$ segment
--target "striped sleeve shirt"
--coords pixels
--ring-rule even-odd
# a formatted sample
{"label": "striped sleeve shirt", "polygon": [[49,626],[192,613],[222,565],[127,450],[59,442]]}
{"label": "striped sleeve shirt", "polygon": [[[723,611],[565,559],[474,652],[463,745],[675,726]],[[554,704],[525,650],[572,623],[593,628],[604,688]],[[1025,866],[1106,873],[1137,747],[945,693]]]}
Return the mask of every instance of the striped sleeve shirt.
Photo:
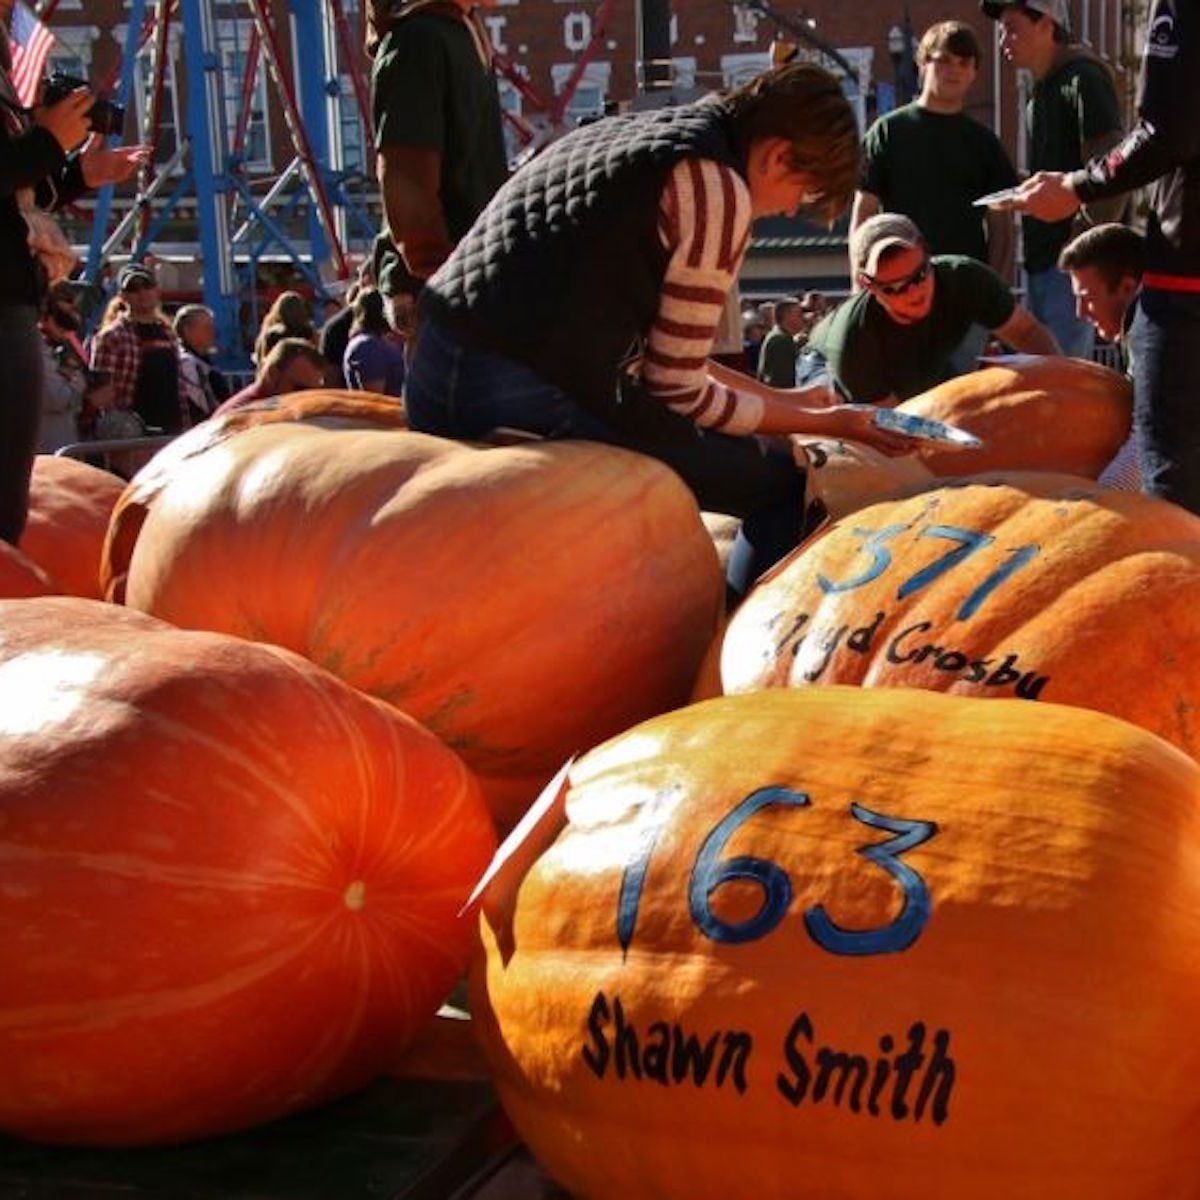
{"label": "striped sleeve shirt", "polygon": [[751,434],[761,422],[763,404],[759,396],[726,386],[708,377],[707,364],[727,293],[732,288],[748,244],[751,221],[751,201],[748,187],[735,170],[707,159],[683,159],[672,171],[660,197],[658,225],[660,241],[671,252],[657,314],[647,340],[642,366],[642,382],[648,393],[702,426],[730,434]]}

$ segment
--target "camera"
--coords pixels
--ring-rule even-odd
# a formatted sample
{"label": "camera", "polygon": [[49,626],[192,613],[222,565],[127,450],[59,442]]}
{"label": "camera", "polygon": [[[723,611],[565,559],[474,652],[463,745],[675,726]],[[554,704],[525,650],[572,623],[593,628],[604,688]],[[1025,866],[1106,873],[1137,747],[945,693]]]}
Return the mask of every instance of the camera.
{"label": "camera", "polygon": [[[126,112],[124,107],[104,99],[97,99],[87,113],[92,132],[103,135],[120,135],[123,131]],[[53,105],[78,89],[90,87],[89,81],[56,71],[46,79],[43,89],[42,103],[47,106]]]}

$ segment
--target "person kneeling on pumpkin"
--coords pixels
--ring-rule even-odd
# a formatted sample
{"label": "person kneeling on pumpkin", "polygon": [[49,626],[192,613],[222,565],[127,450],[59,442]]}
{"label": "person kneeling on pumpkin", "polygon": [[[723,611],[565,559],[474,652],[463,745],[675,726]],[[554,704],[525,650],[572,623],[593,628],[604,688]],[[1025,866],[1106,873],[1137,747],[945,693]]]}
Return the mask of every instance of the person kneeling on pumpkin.
{"label": "person kneeling on pumpkin", "polygon": [[587,438],[640,451],[666,462],[689,484],[703,509],[743,517],[743,535],[731,561],[730,585],[737,594],[803,536],[804,479],[784,437],[767,443],[757,435],[802,434],[862,441],[890,453],[908,452],[911,440],[876,428],[868,412],[837,407],[827,386],[778,390],[711,361],[710,353],[727,294],[735,284],[754,217],[810,210],[830,223],[848,208],[859,176],[859,136],[855,116],[834,76],[810,64],[787,64],[721,97],[654,111],[610,116],[569,133],[521,169],[504,185],[420,294],[421,328],[410,365],[405,400],[413,429],[475,440],[502,426],[545,436]]}

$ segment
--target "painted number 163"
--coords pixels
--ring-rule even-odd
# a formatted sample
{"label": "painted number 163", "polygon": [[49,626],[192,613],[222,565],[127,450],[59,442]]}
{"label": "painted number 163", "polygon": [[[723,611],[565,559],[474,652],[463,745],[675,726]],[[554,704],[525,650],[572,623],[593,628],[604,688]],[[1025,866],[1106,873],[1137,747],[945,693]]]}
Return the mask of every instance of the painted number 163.
{"label": "painted number 163", "polygon": [[[744,943],[769,935],[784,918],[793,898],[792,880],[781,866],[771,860],[744,855],[723,856],[728,842],[742,826],[768,807],[803,808],[811,805],[807,794],[776,786],[756,790],[735,806],[705,837],[689,874],[688,903],[692,921],[704,936],[721,943]],[[811,939],[824,950],[839,955],[871,955],[899,952],[911,946],[929,920],[931,904],[926,881],[900,856],[931,839],[939,830],[935,822],[887,816],[853,802],[848,809],[852,818],[871,829],[884,830],[896,836],[859,847],[856,852],[891,876],[899,886],[902,902],[899,914],[885,925],[865,930],[844,929],[832,920],[821,903],[813,905],[804,911],[804,924]],[[623,872],[618,902],[617,936],[626,954],[634,938],[647,871],[659,835],[669,816],[669,794],[661,794],[657,803],[649,804],[637,850]],[[736,922],[723,920],[712,909],[713,894],[723,885],[738,880],[752,883],[762,891],[761,903],[752,917]]]}

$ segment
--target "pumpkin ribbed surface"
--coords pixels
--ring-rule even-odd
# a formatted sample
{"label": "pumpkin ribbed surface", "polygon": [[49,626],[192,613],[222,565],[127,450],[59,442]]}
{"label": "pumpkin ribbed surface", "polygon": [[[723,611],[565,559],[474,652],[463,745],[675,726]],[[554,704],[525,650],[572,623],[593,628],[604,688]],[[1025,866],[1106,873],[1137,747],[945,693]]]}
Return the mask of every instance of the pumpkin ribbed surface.
{"label": "pumpkin ribbed surface", "polygon": [[515,819],[564,759],[643,718],[684,702],[721,610],[721,581],[717,558],[691,494],[671,471],[647,457],[589,443],[564,441],[486,450],[411,432],[330,431],[294,424],[248,430],[179,465],[152,503],[132,555],[126,602],[181,626],[213,629],[291,647],[361,689],[410,713],[464,755],[502,822]]}
{"label": "pumpkin ribbed surface", "polygon": [[125,482],[114,474],[66,456],[37,455],[31,479],[28,521],[19,544],[22,552],[39,565],[65,594],[98,599],[102,594],[99,576],[101,557],[111,514],[125,487]]}
{"label": "pumpkin ribbed surface", "polygon": [[486,956],[472,968],[472,1011],[505,1108],[539,1159],[574,1195],[595,1200],[622,1198],[889,1200],[1191,1200],[1200,1132],[1200,1047],[1188,1034],[1200,992],[1200,768],[1179,751],[1125,722],[1077,709],[899,692],[833,688],[719,698],[651,720],[587,754],[570,769],[565,827],[523,876],[497,876],[480,917]]}
{"label": "pumpkin ribbed surface", "polygon": [[11,599],[55,594],[57,590],[54,583],[43,569],[7,542],[0,541],[0,598]]}
{"label": "pumpkin ribbed surface", "polygon": [[456,914],[496,843],[476,785],[458,758],[413,722],[289,652],[218,635],[178,631],[142,614],[83,600],[29,599],[0,605],[0,1130],[37,1139],[110,1144],[149,1143],[204,1136],[255,1124],[360,1087],[380,1072],[437,1009],[466,962],[473,929]]}
{"label": "pumpkin ribbed surface", "polygon": [[1131,422],[1132,386],[1125,376],[1099,364],[1069,357],[1022,356],[953,378],[899,405],[900,411],[951,423],[980,437],[984,444],[976,449],[948,450],[935,443],[926,443],[919,452],[922,462],[937,475],[958,476],[998,470],[1032,470],[1060,472],[1096,478],[1128,437]]}
{"label": "pumpkin ribbed surface", "polygon": [[980,696],[1046,700],[1092,708],[1129,719],[1197,756],[1200,752],[1200,624],[1194,615],[1200,599],[1200,519],[1173,505],[1140,494],[1111,492],[1078,479],[1029,473],[977,479],[862,510],[804,546],[757,586],[728,624],[721,651],[720,672],[724,692],[831,683],[924,688]]}
{"label": "pumpkin ribbed surface", "polygon": [[366,393],[337,389],[318,389],[273,397],[237,408],[204,421],[167,444],[135,475],[116,503],[103,548],[100,572],[101,596],[119,603],[124,603],[126,578],[136,539],[152,503],[180,465],[223,443],[239,432],[260,426],[293,423],[308,424],[323,428],[390,429],[403,428],[407,420],[402,404]]}

